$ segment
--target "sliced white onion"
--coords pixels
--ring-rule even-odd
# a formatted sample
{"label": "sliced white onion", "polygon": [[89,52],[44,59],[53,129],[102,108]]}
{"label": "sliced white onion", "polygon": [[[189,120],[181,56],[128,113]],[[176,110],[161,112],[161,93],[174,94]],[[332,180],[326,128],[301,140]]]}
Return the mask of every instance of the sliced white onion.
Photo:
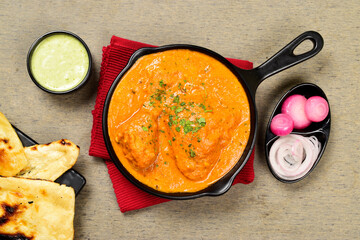
{"label": "sliced white onion", "polygon": [[302,177],[310,170],[317,158],[320,152],[321,144],[315,136],[308,137],[304,137],[300,135],[294,134],[290,134],[288,135],[279,137],[274,143],[271,147],[269,157],[270,164],[273,170],[277,175],[283,179],[288,180],[294,180]]}

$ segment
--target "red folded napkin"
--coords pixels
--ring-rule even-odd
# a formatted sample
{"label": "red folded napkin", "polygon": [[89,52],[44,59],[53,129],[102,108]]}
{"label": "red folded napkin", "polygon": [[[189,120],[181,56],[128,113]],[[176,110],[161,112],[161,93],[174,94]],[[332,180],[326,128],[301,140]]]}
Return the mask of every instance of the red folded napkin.
{"label": "red folded napkin", "polygon": [[[105,145],[102,130],[102,114],[104,102],[108,91],[111,85],[117,76],[126,65],[131,55],[138,49],[144,47],[154,47],[154,46],[121,38],[113,36],[109,46],[103,48],[103,54],[100,72],[100,77],[94,111],[92,111],[93,117],[93,126],[91,134],[91,143],[89,151],[89,155],[105,159],[109,175],[112,182],[113,186],[121,212],[125,212],[143,208],[168,201],[170,200],[157,197],[140,190],[127,180],[118,170],[112,161],[109,161],[110,158]],[[253,164],[254,156],[254,151],[247,163],[235,179],[233,184],[241,183],[248,184],[252,182],[254,178]],[[253,65],[251,62],[237,59],[227,59],[232,63],[237,66],[244,69],[252,69]]]}

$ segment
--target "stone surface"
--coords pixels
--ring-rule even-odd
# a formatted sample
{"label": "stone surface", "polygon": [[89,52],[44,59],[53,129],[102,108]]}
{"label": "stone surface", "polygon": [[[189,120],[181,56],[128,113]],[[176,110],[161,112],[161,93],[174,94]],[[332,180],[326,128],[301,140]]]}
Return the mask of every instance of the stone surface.
{"label": "stone surface", "polygon": [[[359,0],[339,1],[187,1],[24,1],[1,0],[0,5],[0,109],[12,123],[41,144],[67,137],[81,147],[81,154],[74,168],[86,177],[88,183],[76,199],[75,239],[311,239],[357,239],[360,235],[359,131],[360,127],[359,110],[360,35],[359,26],[360,4]],[[122,214],[119,210],[105,164],[102,160],[88,155],[92,122],[91,112],[94,106],[103,46],[108,45],[112,35],[157,45],[176,43],[188,43],[207,47],[227,57],[250,60],[257,66],[265,61],[298,35],[309,30],[319,31],[325,41],[324,49],[315,57],[264,81],[257,90],[256,99],[259,116],[259,132],[256,144],[255,171],[255,181],[249,185],[236,185],[226,194],[216,198],[209,197],[186,201],[172,201],[144,209]],[[332,117],[330,142],[318,166],[305,180],[290,185],[279,182],[271,174],[266,164],[263,146],[268,119],[279,98],[291,87],[302,82],[311,82],[320,86],[329,98]],[[53,30],[67,30],[78,34],[88,45],[92,53],[94,70],[91,81],[79,91],[64,96],[51,95],[37,88],[29,78],[26,68],[26,55],[31,44],[42,34]]]}

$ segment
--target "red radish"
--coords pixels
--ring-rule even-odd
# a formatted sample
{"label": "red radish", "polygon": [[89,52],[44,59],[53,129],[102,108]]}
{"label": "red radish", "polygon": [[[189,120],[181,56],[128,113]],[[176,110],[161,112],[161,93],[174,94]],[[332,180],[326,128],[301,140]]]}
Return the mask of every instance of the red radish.
{"label": "red radish", "polygon": [[271,122],[270,127],[271,131],[276,135],[280,136],[284,136],[292,132],[294,125],[293,119],[287,114],[280,113],[274,117],[273,118]]}
{"label": "red radish", "polygon": [[290,115],[290,116],[293,120],[295,129],[303,129],[307,127],[311,124],[311,121],[306,117],[305,110],[305,104],[307,100],[304,96],[297,94],[296,94],[287,98],[284,102],[281,109],[281,112]]}
{"label": "red radish", "polygon": [[307,117],[310,121],[316,122],[320,122],[324,120],[328,114],[329,110],[329,106],[326,100],[323,98],[319,96],[312,96],[314,97],[310,97],[306,102],[305,107],[305,113]]}

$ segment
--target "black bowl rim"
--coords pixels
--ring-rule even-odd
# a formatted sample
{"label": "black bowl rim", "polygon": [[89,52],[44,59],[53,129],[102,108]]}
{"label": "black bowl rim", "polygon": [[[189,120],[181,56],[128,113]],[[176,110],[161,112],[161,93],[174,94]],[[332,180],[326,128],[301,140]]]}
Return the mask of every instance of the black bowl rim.
{"label": "black bowl rim", "polygon": [[[330,137],[331,121],[331,113],[330,104],[328,99],[324,91],[317,85],[313,83],[301,83],[294,86],[290,89],[286,91],[278,101],[271,114],[268,123],[266,130],[265,145],[265,151],[266,161],[269,169],[272,174],[275,178],[281,182],[286,183],[295,183],[300,181],[307,177],[315,168],[320,161],[325,150]],[[291,133],[303,135],[305,134],[308,135],[315,134],[319,133],[325,136],[326,138],[325,144],[321,146],[321,150],[318,156],[313,165],[305,175],[299,178],[290,180],[284,179],[274,172],[269,159],[269,155],[270,149],[269,144],[272,143],[280,137],[275,135],[270,132],[270,127],[271,119],[273,118],[276,111],[280,106],[280,105],[290,93],[297,89],[303,87],[310,87],[314,88],[319,92],[320,92],[325,99],[329,105],[329,112],[327,117],[323,121],[323,125],[317,129],[310,131],[304,131],[306,130],[300,132],[295,130]],[[269,137],[270,133],[273,136]]]}
{"label": "black bowl rim", "polygon": [[[140,189],[150,194],[163,198],[174,200],[182,200],[193,199],[205,196],[219,196],[227,192],[231,187],[235,178],[243,168],[249,159],[251,155],[255,145],[257,133],[257,114],[254,97],[250,91],[245,79],[237,70],[238,68],[231,63],[225,58],[219,54],[206,48],[194,45],[186,44],[171,44],[158,47],[147,47],[141,48],[134,52],[129,59],[127,64],[114,80],[107,94],[104,104],[102,119],[103,134],[105,144],[111,159],[122,174],[126,178],[134,185]],[[138,58],[148,54],[160,52],[173,49],[187,49],[200,52],[215,58],[229,68],[237,78],[247,94],[250,109],[251,127],[249,138],[243,153],[238,161],[228,173],[204,189],[196,192],[191,192],[169,193],[158,191],[146,185],[139,181],[128,172],[118,159],[114,151],[108,134],[107,119],[108,110],[113,93],[125,73],[131,68]],[[222,186],[220,190],[215,189],[218,186]]]}
{"label": "black bowl rim", "polygon": [[[37,38],[30,47],[27,56],[27,70],[30,77],[37,87],[38,87],[44,91],[49,93],[61,95],[62,94],[66,94],[74,91],[82,87],[88,80],[91,74],[92,64],[92,58],[91,53],[87,45],[84,41],[82,41],[84,40],[74,33],[66,30],[54,30],[56,31],[51,31],[44,34]],[[55,35],[56,34],[67,34],[73,37],[74,37],[81,42],[81,43],[85,48],[87,52],[89,61],[89,65],[87,73],[81,82],[73,88],[63,91],[56,91],[48,89],[39,84],[35,77],[33,76],[31,68],[31,60],[33,52],[36,48],[39,43],[51,35]]]}

